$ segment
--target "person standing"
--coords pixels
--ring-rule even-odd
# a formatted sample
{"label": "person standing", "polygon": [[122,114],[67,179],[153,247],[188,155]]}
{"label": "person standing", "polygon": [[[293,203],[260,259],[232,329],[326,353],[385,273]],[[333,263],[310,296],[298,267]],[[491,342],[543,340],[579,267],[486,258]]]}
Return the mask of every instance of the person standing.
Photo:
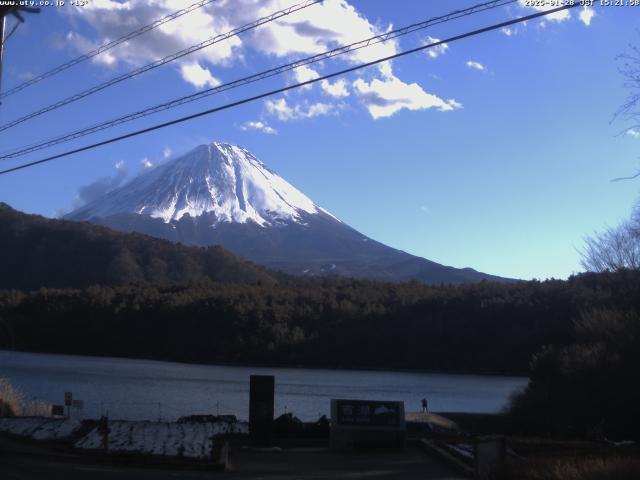
{"label": "person standing", "polygon": [[428,408],[428,402],[426,398],[421,399],[422,411],[424,413],[429,413]]}

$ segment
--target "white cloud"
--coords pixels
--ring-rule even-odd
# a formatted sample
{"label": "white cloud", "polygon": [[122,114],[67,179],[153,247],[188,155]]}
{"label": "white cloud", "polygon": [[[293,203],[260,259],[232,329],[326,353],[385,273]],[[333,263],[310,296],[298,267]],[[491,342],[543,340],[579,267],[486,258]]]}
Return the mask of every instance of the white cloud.
{"label": "white cloud", "polygon": [[[535,2],[535,5],[529,5],[529,0],[519,0],[519,4],[523,7],[533,9],[537,11],[547,11],[559,6],[557,0],[539,0]],[[545,28],[548,20],[550,23],[552,21],[561,22],[566,21],[572,18],[571,12],[567,9],[565,9],[545,16],[538,24],[538,28]],[[587,6],[583,6],[578,15],[578,19],[586,26],[590,26],[592,20],[596,13],[594,9]]]}
{"label": "white cloud", "polygon": [[27,72],[24,72],[17,74],[17,78],[21,80],[26,81],[33,79],[36,75],[33,73],[29,71],[25,71]]}
{"label": "white cloud", "polygon": [[264,133],[274,135],[278,133],[277,131],[266,123],[261,121],[246,121],[240,128],[244,131],[251,130],[255,130],[260,131]]}
{"label": "white cloud", "polygon": [[[191,54],[181,64],[174,64],[185,81],[199,88],[212,87],[219,84],[217,68],[245,65],[245,52],[275,58],[277,64],[283,59],[321,53],[337,46],[349,44],[377,35],[391,29],[391,25],[374,25],[347,0],[325,0],[320,3],[265,24],[260,27]],[[115,67],[123,64],[137,67],[184,49],[232,29],[291,6],[291,0],[235,0],[212,2],[117,47],[94,59],[96,63]],[[70,35],[74,38],[64,43],[82,51],[88,50],[184,7],[184,0],[101,0],[92,2],[84,9],[63,9],[75,19]],[[397,53],[399,49],[397,41],[392,39],[341,55],[336,61],[356,64],[368,62]],[[292,106],[287,105],[291,112],[278,108],[279,104],[271,104],[272,112],[279,118],[298,119],[334,113],[339,109],[337,105],[305,102]],[[348,84],[342,80],[334,82],[322,82],[320,86],[324,93],[335,98],[349,97]],[[392,62],[383,62],[373,72],[380,82],[406,85],[394,75]],[[306,65],[291,72],[299,82],[318,77],[318,72]],[[406,87],[424,98],[439,98],[426,92],[417,83]],[[445,44],[433,49],[430,56],[443,54],[448,48]],[[414,105],[413,99],[406,104]],[[442,100],[444,106],[451,105]]]}
{"label": "white cloud", "polygon": [[[371,23],[346,0],[325,0],[325,1],[263,25],[240,36],[234,36],[209,48],[191,54],[189,58],[202,64],[230,65],[242,58],[243,50],[250,48],[261,53],[283,58],[296,54],[317,54],[339,45],[346,45],[379,34],[383,31]],[[230,30],[291,6],[290,0],[235,0],[231,2],[213,2],[165,24],[135,39],[135,48],[127,42],[96,58],[97,62],[122,63],[138,66],[178,51]],[[124,3],[107,0],[92,2],[84,9],[65,9],[65,12],[88,23],[95,32],[95,40],[91,40],[76,32],[74,41],[66,43],[83,52],[102,44],[106,39],[117,38],[176,10],[184,7],[184,0],[130,0]],[[398,51],[396,40],[389,41],[351,52],[341,57],[352,63],[360,63],[391,55]],[[383,73],[389,69],[390,65],[382,65],[380,69]]]}
{"label": "white cloud", "polygon": [[[250,41],[252,45],[267,53],[282,57],[297,53],[315,54],[320,53],[333,46],[350,44],[378,34],[382,32],[345,0],[326,0],[322,3],[301,11],[255,30]],[[391,55],[397,52],[397,45],[395,40],[372,45],[368,48],[357,50],[347,54],[345,58],[352,63],[360,63]],[[261,16],[270,13],[276,9],[288,7],[290,2],[286,0],[275,1],[260,2],[265,6],[260,10]]]}
{"label": "white cloud", "polygon": [[[293,72],[296,82],[300,83],[315,79],[320,76],[317,71],[305,65],[303,65],[293,70]],[[311,84],[300,87],[307,90],[312,88]]]}
{"label": "white cloud", "polygon": [[277,100],[266,100],[265,105],[269,114],[276,116],[280,121],[286,121],[294,119],[295,113],[293,109],[289,106],[287,102],[284,98],[281,98]]}
{"label": "white cloud", "polygon": [[[449,49],[448,44],[444,43],[439,45],[429,48],[425,50],[426,53],[429,57],[434,59],[443,54]],[[441,40],[430,36],[427,36],[424,42],[425,45],[435,43]]]}
{"label": "white cloud", "polygon": [[140,165],[143,170],[149,169],[153,167],[153,163],[146,157],[140,161]]}
{"label": "white cloud", "polygon": [[[78,51],[82,53],[93,50],[99,46],[98,43],[92,42],[80,34],[72,31],[69,31],[66,35],[64,40],[57,44],[55,48],[63,48],[68,45],[72,45]],[[113,53],[118,49],[111,49],[93,58],[91,62],[109,67],[114,67],[117,62],[117,56]]]}
{"label": "white cloud", "polygon": [[220,84],[220,81],[212,76],[211,72],[206,67],[202,67],[199,63],[195,63],[182,64],[180,67],[180,72],[184,80],[198,88],[206,87],[214,87]]}
{"label": "white cloud", "polygon": [[340,79],[332,83],[327,80],[321,80],[321,87],[324,92],[329,95],[336,98],[341,98],[349,96],[350,94],[347,87],[347,83],[344,79]]}
{"label": "white cloud", "polygon": [[[558,0],[536,0],[535,2],[531,2],[528,0],[519,0],[519,4],[523,7],[527,8],[531,8],[537,11],[547,11],[552,9],[558,6]],[[545,18],[551,21],[555,21],[560,22],[571,19],[570,11],[566,9],[547,15]],[[531,3],[536,5],[530,5]]]}
{"label": "white cloud", "polygon": [[318,102],[313,104],[309,105],[305,113],[304,109],[300,109],[299,111],[302,116],[308,118],[312,118],[318,116],[328,115],[335,112],[336,108],[334,105],[325,103]]}
{"label": "white cloud", "polygon": [[159,164],[169,159],[173,152],[171,148],[167,146],[165,146],[162,151],[161,156],[154,160],[149,159],[148,157],[144,157],[140,162],[141,171],[144,171],[154,167]]}
{"label": "white cloud", "polygon": [[640,131],[632,128],[628,130],[627,130],[626,134],[634,138],[640,138]]}
{"label": "white cloud", "polygon": [[590,26],[592,19],[595,15],[595,10],[592,8],[585,6],[582,9],[579,14],[579,18],[586,26]]}
{"label": "white cloud", "polygon": [[100,177],[88,184],[80,186],[74,200],[74,208],[77,208],[93,201],[120,186],[124,183],[127,178],[128,174],[125,162],[120,160],[115,163],[115,167],[116,173],[112,176],[106,176]]}
{"label": "white cloud", "polygon": [[366,106],[372,118],[377,119],[391,116],[403,109],[420,110],[435,108],[440,111],[449,111],[461,107],[461,104],[454,100],[446,101],[432,94],[427,93],[416,83],[408,84],[395,77],[382,80],[374,79],[369,83],[360,78],[353,82],[353,86],[362,103]]}
{"label": "white cloud", "polygon": [[466,62],[466,66],[470,68],[475,69],[481,71],[486,71],[487,69],[484,65],[476,61],[474,61],[470,60]]}
{"label": "white cloud", "polygon": [[[187,14],[165,23],[130,42],[125,42],[93,59],[95,63],[110,64],[122,63],[131,66],[139,66],[179,51],[226,32],[238,25],[233,20],[234,12],[221,2],[213,2],[206,7],[196,9]],[[89,24],[95,32],[95,41],[76,31],[69,32],[73,37],[73,42],[66,42],[72,47],[83,53],[108,41],[125,35],[134,30],[185,7],[184,0],[131,0],[124,2],[112,0],[93,0],[81,9],[63,9],[64,13],[68,14]],[[242,42],[237,36],[215,44],[215,48],[205,48],[190,55],[189,60],[219,65],[231,61]]]}
{"label": "white cloud", "polygon": [[92,8],[111,10],[131,10],[132,7],[131,2],[123,2],[111,0],[92,0],[91,5]]}
{"label": "white cloud", "polygon": [[516,30],[508,27],[504,27],[500,30],[507,36],[512,36],[516,34]]}
{"label": "white cloud", "polygon": [[432,216],[433,214],[431,210],[428,206],[424,205],[421,205],[419,208],[421,211],[429,216]]}
{"label": "white cloud", "polygon": [[[309,54],[321,53],[331,46],[349,44],[378,34],[382,32],[346,0],[325,0],[325,1],[263,25],[241,36],[236,36],[193,54],[194,60],[219,65],[234,61],[239,58],[238,51],[248,47],[266,54],[281,57],[304,53]],[[291,6],[291,0],[235,0],[213,2],[167,23],[135,39],[135,48],[126,43],[112,50],[115,61],[136,65],[159,58]],[[92,42],[94,47],[103,43],[104,39],[114,39],[185,6],[183,0],[130,0],[126,2],[118,2],[114,0],[91,1],[84,9],[65,9],[65,12],[88,23],[95,31],[97,39]],[[397,43],[391,40],[347,54],[346,59],[354,64],[393,54],[397,51]]]}
{"label": "white cloud", "polygon": [[[295,79],[296,83],[301,83],[318,78],[320,76],[318,72],[311,68],[306,65],[303,65],[293,70],[293,75]],[[308,84],[298,88],[301,90],[311,90],[314,84]]]}
{"label": "white cloud", "polygon": [[284,97],[276,100],[267,100],[265,104],[268,113],[283,121],[299,120],[307,118],[311,118],[336,113],[338,108],[336,105],[319,102],[310,104],[306,103],[290,106]]}

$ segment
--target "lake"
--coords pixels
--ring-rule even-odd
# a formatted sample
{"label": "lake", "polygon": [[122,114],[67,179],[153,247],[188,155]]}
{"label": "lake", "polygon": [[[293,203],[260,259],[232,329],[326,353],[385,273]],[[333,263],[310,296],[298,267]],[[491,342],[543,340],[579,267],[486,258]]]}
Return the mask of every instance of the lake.
{"label": "lake", "polygon": [[433,411],[495,413],[505,406],[510,395],[526,386],[527,379],[523,377],[489,376],[403,372],[201,365],[119,358],[92,357],[0,351],[0,375],[22,390],[27,398],[62,404],[65,391],[71,391],[74,398],[84,402],[84,417],[96,417],[103,413],[114,419],[173,420],[185,414],[233,414],[242,419],[248,419],[249,379],[251,374],[276,375],[276,416],[289,411],[304,420],[315,420],[322,414],[329,414],[331,398],[404,401],[407,412],[420,410],[420,400],[426,396]]}

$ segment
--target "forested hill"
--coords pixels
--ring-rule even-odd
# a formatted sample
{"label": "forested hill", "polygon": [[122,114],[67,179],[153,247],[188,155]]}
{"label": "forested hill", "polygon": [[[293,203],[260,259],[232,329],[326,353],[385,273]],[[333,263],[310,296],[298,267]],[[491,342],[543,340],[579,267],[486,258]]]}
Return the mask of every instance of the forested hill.
{"label": "forested hill", "polygon": [[547,345],[563,346],[573,343],[574,323],[585,313],[605,310],[640,311],[640,272],[625,272],[579,275],[568,280],[534,281],[507,285],[485,282],[469,285],[435,287],[415,282],[401,284],[336,278],[311,280],[302,283],[286,282],[270,285],[211,284],[182,286],[135,285],[116,287],[93,287],[86,289],[45,289],[30,293],[0,291],[0,348],[34,351],[147,358],[193,362],[300,365],[304,366],[398,368],[456,372],[486,372],[527,374],[532,355]]}
{"label": "forested hill", "polygon": [[0,289],[34,290],[43,287],[75,287],[82,288],[94,285],[123,285],[134,283],[172,284],[210,281],[228,283],[275,283],[280,275],[242,259],[220,247],[197,248],[185,246],[139,234],[117,233],[106,228],[85,223],[48,219],[40,216],[21,213],[0,202]]}
{"label": "forested hill", "polygon": [[[532,355],[551,344],[561,353],[575,344],[575,322],[585,319],[615,318],[621,312],[636,318],[640,308],[640,271],[577,275],[565,280],[430,286],[418,282],[396,283],[338,278],[303,278],[282,276],[242,260],[221,248],[187,247],[137,234],[123,234],[89,224],[47,219],[17,212],[4,204],[0,207],[0,349],[148,358],[196,362],[270,364],[339,367],[395,368],[466,372],[493,372],[527,374]],[[604,328],[616,328],[617,338],[636,335],[626,321],[605,321]],[[615,312],[608,316],[599,312]]]}

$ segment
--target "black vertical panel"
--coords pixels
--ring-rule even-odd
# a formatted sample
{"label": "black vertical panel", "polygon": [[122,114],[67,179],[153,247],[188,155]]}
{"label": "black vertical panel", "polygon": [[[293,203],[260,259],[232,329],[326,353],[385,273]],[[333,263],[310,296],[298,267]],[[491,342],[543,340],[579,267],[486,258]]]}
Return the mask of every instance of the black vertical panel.
{"label": "black vertical panel", "polygon": [[250,423],[249,427],[251,443],[255,445],[268,446],[271,444],[272,440],[274,409],[274,400],[275,376],[255,375],[250,375],[250,402],[249,419]]}

